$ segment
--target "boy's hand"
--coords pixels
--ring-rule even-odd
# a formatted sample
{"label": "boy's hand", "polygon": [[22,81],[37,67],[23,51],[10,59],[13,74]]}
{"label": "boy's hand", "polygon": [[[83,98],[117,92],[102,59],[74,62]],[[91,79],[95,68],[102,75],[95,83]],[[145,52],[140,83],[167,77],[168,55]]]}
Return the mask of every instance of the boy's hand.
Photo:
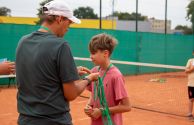
{"label": "boy's hand", "polygon": [[102,114],[100,109],[98,108],[94,108],[92,114],[91,112],[91,116],[93,120],[97,120]]}
{"label": "boy's hand", "polygon": [[88,68],[80,66],[77,67],[78,73],[79,75],[90,74],[91,72]]}
{"label": "boy's hand", "polygon": [[91,112],[92,114],[93,110],[91,106],[87,104],[85,108],[84,109],[85,114],[90,117],[91,117]]}

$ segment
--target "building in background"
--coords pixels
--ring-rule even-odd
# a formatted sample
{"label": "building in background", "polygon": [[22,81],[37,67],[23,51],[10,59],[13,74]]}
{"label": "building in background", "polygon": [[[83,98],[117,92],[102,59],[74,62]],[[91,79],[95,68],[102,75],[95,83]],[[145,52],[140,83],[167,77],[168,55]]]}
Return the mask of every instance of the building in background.
{"label": "building in background", "polygon": [[[138,21],[138,31],[141,32],[148,32],[161,33],[165,33],[165,20],[161,20],[152,18],[149,19],[144,21]],[[116,20],[116,30],[123,30],[132,31],[136,31],[136,21],[124,20]],[[171,34],[172,33],[174,32],[171,29],[171,22],[169,19],[167,22],[167,33]]]}
{"label": "building in background", "polygon": [[[121,20],[117,20],[116,23],[116,30],[125,30],[133,32],[136,31],[136,21],[131,21]],[[138,31],[141,32],[150,32],[152,31],[151,27],[152,29],[152,25],[151,22],[147,21],[138,21]]]}
{"label": "building in background", "polygon": [[[161,33],[165,33],[165,20],[156,19],[154,18],[150,18],[149,21],[151,24],[151,32]],[[169,20],[167,20],[167,33],[172,33],[171,28],[171,21]]]}

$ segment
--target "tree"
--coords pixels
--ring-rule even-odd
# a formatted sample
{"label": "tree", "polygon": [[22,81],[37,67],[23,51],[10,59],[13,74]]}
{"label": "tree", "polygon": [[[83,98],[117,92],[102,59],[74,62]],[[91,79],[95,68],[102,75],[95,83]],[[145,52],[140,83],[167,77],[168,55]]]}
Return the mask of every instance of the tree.
{"label": "tree", "polygon": [[[192,1],[188,4],[187,9],[187,19],[189,19],[191,21],[192,25],[192,30],[194,31],[194,0],[190,0]],[[194,34],[194,32],[192,33]]]}
{"label": "tree", "polygon": [[[98,18],[97,14],[94,14],[94,12],[92,8],[90,7],[79,7],[79,8],[74,10],[74,15],[79,18],[82,19],[97,19]],[[40,3],[40,8],[38,9],[38,13],[37,14],[39,18],[40,18],[40,17],[42,14],[42,6],[51,1],[53,0],[46,0]],[[38,24],[37,25],[41,24],[41,20],[38,21],[34,23]]]}
{"label": "tree", "polygon": [[186,35],[192,34],[192,28],[191,28],[187,26],[177,25],[175,28],[175,30],[182,30],[184,34],[188,34]]}
{"label": "tree", "polygon": [[0,7],[0,16],[11,16],[11,10],[9,8],[5,7]]}
{"label": "tree", "polygon": [[[117,11],[113,13],[113,16],[117,16],[119,20],[136,20],[136,13],[134,13],[134,12],[130,14],[131,13],[125,12],[119,12]],[[138,20],[145,20],[148,18],[146,16],[142,16],[139,12],[137,16],[138,18]]]}
{"label": "tree", "polygon": [[79,8],[74,10],[74,14],[77,18],[84,19],[97,19],[98,18],[97,13],[96,15],[91,7],[79,7]]}
{"label": "tree", "polygon": [[[38,8],[38,13],[37,14],[39,18],[40,18],[40,17],[42,14],[42,7],[47,3],[53,0],[44,0],[46,1],[42,1],[40,4],[40,8]],[[41,24],[41,20],[38,21],[34,23],[38,24],[36,25],[40,25]]]}

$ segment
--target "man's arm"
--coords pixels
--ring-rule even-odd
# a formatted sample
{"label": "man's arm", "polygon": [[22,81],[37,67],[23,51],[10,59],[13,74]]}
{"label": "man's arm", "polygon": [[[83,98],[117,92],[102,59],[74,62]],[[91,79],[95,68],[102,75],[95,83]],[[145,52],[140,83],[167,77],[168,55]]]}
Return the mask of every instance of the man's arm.
{"label": "man's arm", "polygon": [[[63,85],[63,89],[65,98],[69,101],[73,101],[77,97],[83,92],[89,83],[88,80],[82,80],[77,82],[73,81],[74,82],[64,83]],[[91,81],[94,81],[98,79],[99,73],[94,73],[90,74],[87,78]]]}

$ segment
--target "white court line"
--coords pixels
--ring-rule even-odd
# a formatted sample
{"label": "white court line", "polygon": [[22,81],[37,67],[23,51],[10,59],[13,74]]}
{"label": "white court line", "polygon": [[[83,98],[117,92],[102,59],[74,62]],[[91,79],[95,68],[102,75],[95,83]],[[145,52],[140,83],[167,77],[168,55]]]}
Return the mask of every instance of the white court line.
{"label": "white court line", "polygon": [[[131,65],[146,66],[152,67],[165,68],[178,69],[185,70],[185,67],[184,66],[180,66],[168,65],[160,64],[146,63],[135,62],[121,61],[115,60],[111,60],[112,63],[120,64]],[[75,60],[90,61],[92,60],[90,58],[86,58],[74,57]]]}

